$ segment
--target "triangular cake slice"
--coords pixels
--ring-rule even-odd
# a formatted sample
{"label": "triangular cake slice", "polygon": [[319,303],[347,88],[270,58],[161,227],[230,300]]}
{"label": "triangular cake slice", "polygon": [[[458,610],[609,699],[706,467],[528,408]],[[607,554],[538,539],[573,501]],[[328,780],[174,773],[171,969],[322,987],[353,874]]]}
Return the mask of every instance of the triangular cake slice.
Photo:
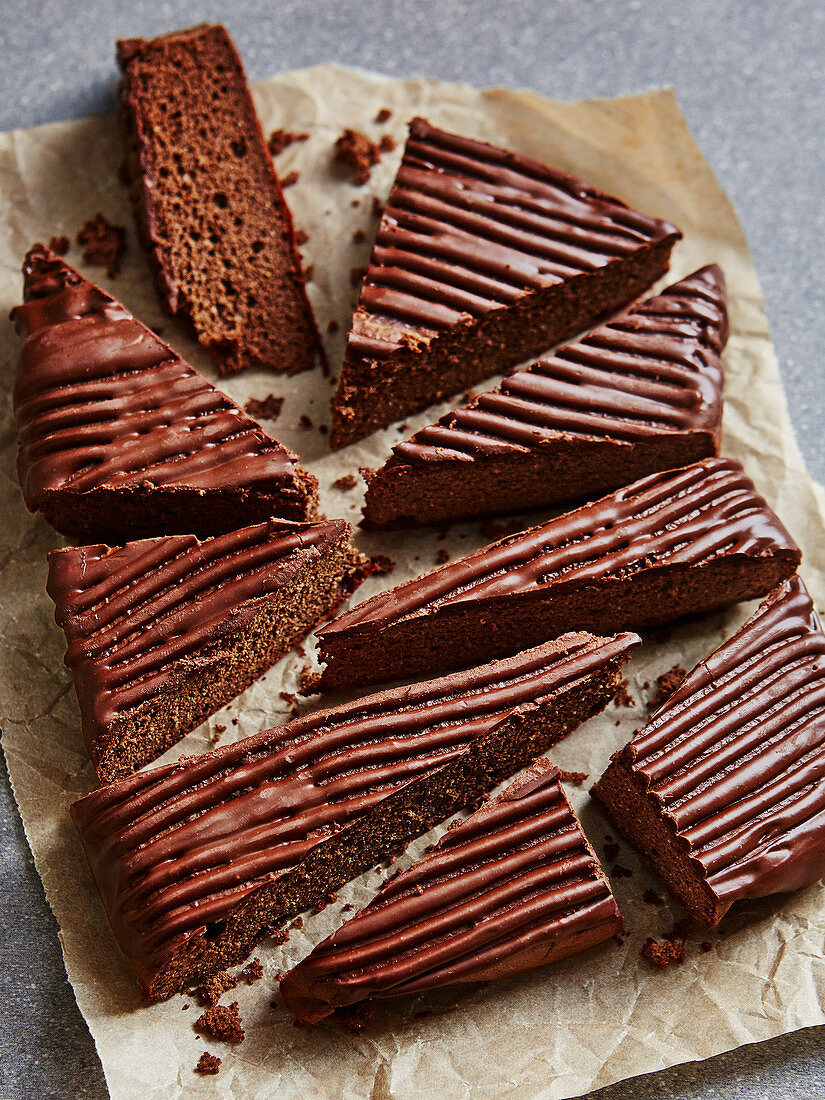
{"label": "triangular cake slice", "polygon": [[100,778],[108,783],[156,757],[252,683],[350,595],[365,574],[366,563],[349,544],[351,526],[342,519],[308,525],[275,520],[200,542],[192,535],[168,536],[133,542],[114,548],[96,544],[53,551],[49,556],[48,592],[55,604],[55,617],[67,637],[66,662],[73,674],[87,748]]}
{"label": "triangular cake slice", "polygon": [[156,1001],[242,961],[267,934],[461,808],[474,802],[605,706],[618,688],[621,667],[641,641],[633,634],[602,638],[573,633],[512,658],[432,681],[391,690],[328,710],[322,710],[198,757],[139,773],[77,801],[71,808],[115,937],[141,980],[145,998]]}
{"label": "triangular cake slice", "polygon": [[672,225],[637,212],[579,180],[529,158],[434,128],[422,118],[413,118],[401,166],[382,215],[348,341],[338,389],[332,403],[331,446],[338,448],[533,356],[616,312],[644,292],[667,270],[670,251],[682,234]]}
{"label": "triangular cake slice", "polygon": [[601,634],[623,629],[645,629],[763,595],[795,572],[801,558],[800,550],[735,460],[712,458],[682,469],[654,474],[593,503],[492,544],[464,558],[365,600],[318,632],[321,660],[328,662],[319,681],[321,690],[387,681],[471,663],[513,652],[569,629],[587,629]]}
{"label": "triangular cake slice", "polygon": [[292,520],[312,519],[317,510],[317,483],[295,457],[120,304],[40,244],[31,250],[24,261],[24,303],[11,312],[22,343],[13,393],[18,427],[18,474],[28,509],[42,513],[60,533],[83,540],[122,542],[132,538],[171,533],[216,534],[279,516]]}
{"label": "triangular cake slice", "polygon": [[383,886],[375,898],[282,979],[280,989],[285,1004],[301,1022],[315,1023],[338,1009],[368,999],[423,993],[445,986],[498,979],[566,958],[622,932],[623,922],[609,885],[561,787],[559,770],[546,759],[540,759],[501,793],[444,835],[434,850]]}
{"label": "triangular cake slice", "polygon": [[718,453],[721,430],[723,371],[720,355],[728,336],[725,281],[721,270],[714,265],[701,269],[595,330],[578,342],[558,348],[554,355],[509,376],[499,387],[450,412],[395,447],[385,466],[368,476],[362,525],[369,528],[430,524],[549,508],[594,498],[657,471],[681,467]]}
{"label": "triangular cake slice", "polygon": [[185,321],[198,339],[215,357],[221,375],[256,365],[287,374],[309,369],[323,352],[307,294],[292,218],[261,129],[239,55],[224,26],[207,24],[149,39],[128,39],[117,42],[117,59],[123,74],[120,91],[120,119],[125,148],[124,173],[134,205],[138,232],[148,253],[160,298],[169,312]]}
{"label": "triangular cake slice", "polygon": [[695,668],[640,732],[614,758],[592,792],[620,831],[642,855],[690,915],[714,927],[735,902],[803,888],[825,876],[825,634],[803,582],[797,577],[780,585],[735,635]]}

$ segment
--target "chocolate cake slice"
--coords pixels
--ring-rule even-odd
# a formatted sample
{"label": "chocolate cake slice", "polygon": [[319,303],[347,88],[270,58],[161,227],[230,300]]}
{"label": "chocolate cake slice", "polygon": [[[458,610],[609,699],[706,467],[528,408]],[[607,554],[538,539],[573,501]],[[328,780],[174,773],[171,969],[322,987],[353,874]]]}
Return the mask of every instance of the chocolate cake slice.
{"label": "chocolate cake slice", "polygon": [[622,834],[635,846],[690,915],[713,927],[736,901],[800,889],[825,876],[825,634],[803,582],[797,576],[778,587],[735,635],[695,668],[640,732],[616,755],[592,791]]}
{"label": "chocolate cake slice", "polygon": [[606,940],[623,930],[623,922],[609,885],[561,787],[559,770],[546,759],[540,759],[498,796],[446,833],[433,851],[384,885],[375,898],[283,978],[279,987],[286,1006],[303,1022],[316,1023],[337,1009],[370,998],[386,998],[426,992],[444,986],[497,979],[560,960]]}
{"label": "chocolate cake slice", "polygon": [[87,747],[100,779],[109,783],[155,758],[252,683],[346,598],[365,575],[366,563],[349,544],[351,527],[343,519],[309,525],[271,521],[200,542],[192,535],[169,536],[134,542],[115,548],[99,545],[60,549],[49,554],[48,591],[56,606],[55,617],[67,637],[66,662],[73,674]]}
{"label": "chocolate cake slice", "polygon": [[723,371],[720,355],[728,336],[725,281],[716,265],[705,267],[527,369],[512,374],[497,388],[450,412],[398,445],[383,468],[369,475],[362,526],[371,528],[431,524],[547,508],[599,496],[653,472],[681,467],[717,453],[721,434]]}
{"label": "chocolate cake slice", "polygon": [[618,688],[621,667],[640,640],[634,634],[602,639],[578,632],[506,660],[429,682],[396,689],[324,711],[318,711],[200,757],[140,773],[79,800],[72,809],[112,930],[140,979],[146,1000],[158,1000],[242,961],[262,937],[496,785],[603,708]]}
{"label": "chocolate cake slice", "polygon": [[682,234],[674,226],[637,212],[579,180],[526,157],[434,128],[422,118],[413,119],[401,166],[384,209],[350,333],[338,388],[332,403],[331,446],[339,448],[545,350],[610,315],[644,292],[667,270],[670,251]]}
{"label": "chocolate cake slice", "polygon": [[50,524],[65,535],[83,540],[118,542],[146,536],[174,533],[217,534],[280,516],[293,520],[313,519],[317,508],[317,482],[290,453],[125,308],[40,244],[29,251],[23,266],[25,303],[11,312],[22,343],[13,394],[18,428],[18,473],[28,510],[41,512]]}
{"label": "chocolate cake slice", "polygon": [[169,312],[186,322],[200,342],[215,356],[221,374],[231,374],[253,364],[289,374],[310,368],[323,351],[307,295],[291,217],[258,121],[240,58],[224,26],[204,25],[149,40],[137,38],[117,42],[117,57],[123,73],[119,109],[125,148],[124,172],[135,208],[139,233],[153,267],[160,298]]}
{"label": "chocolate cake slice", "polygon": [[645,629],[763,595],[795,572],[801,557],[800,550],[735,460],[712,458],[679,470],[657,473],[586,506],[492,544],[468,556],[366,600],[318,631],[320,657],[327,663],[319,682],[321,690],[393,680],[509,654],[570,629],[587,629],[604,635],[622,629]]}

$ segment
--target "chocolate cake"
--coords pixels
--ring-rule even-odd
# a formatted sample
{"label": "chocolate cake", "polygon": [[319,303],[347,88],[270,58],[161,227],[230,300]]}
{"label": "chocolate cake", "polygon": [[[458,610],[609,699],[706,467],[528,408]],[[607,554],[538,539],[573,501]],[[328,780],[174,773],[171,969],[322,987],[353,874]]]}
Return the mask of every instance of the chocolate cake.
{"label": "chocolate cake", "polygon": [[510,375],[500,386],[451,411],[395,447],[385,466],[368,476],[362,526],[371,528],[440,523],[551,507],[601,495],[651,473],[681,467],[717,453],[721,434],[723,371],[720,354],[728,335],[725,282],[719,267],[705,267],[534,365]]}
{"label": "chocolate cake", "polygon": [[425,992],[448,985],[497,979],[563,959],[620,933],[624,925],[607,881],[561,787],[559,772],[547,759],[540,759],[499,795],[445,834],[434,850],[383,886],[372,902],[320,945],[279,983],[284,1002],[300,1021],[316,1023],[337,1009],[369,998],[385,998]]}
{"label": "chocolate cake", "polygon": [[422,118],[413,119],[401,166],[383,212],[347,344],[346,355],[332,407],[331,447],[339,448],[541,352],[617,311],[646,290],[667,270],[670,251],[682,234],[674,226],[637,212],[580,181],[529,158],[436,129]]}
{"label": "chocolate cake", "polygon": [[825,635],[804,583],[797,576],[778,587],[735,635],[695,668],[640,732],[614,758],[592,792],[622,834],[633,844],[691,916],[715,927],[735,901],[800,889],[825,876]]}
{"label": "chocolate cake", "polygon": [[468,556],[366,600],[318,632],[320,656],[327,664],[319,681],[321,690],[386,681],[477,662],[516,651],[572,628],[606,634],[622,629],[649,629],[688,614],[702,613],[765,594],[796,571],[802,553],[736,461],[713,457],[680,470],[654,474],[589,505],[503,539]]}
{"label": "chocolate cake", "polygon": [[308,908],[410,840],[478,798],[605,706],[617,688],[621,667],[640,640],[629,634],[607,639],[576,632],[507,660],[432,681],[396,689],[324,711],[319,711],[202,756],[140,773],[77,801],[72,810],[115,937],[140,978],[145,998],[158,1000],[242,961],[268,932]]}
{"label": "chocolate cake", "polygon": [[117,548],[98,545],[56,550],[49,555],[48,591],[56,606],[55,617],[68,639],[66,662],[73,674],[87,748],[100,778],[109,783],[156,757],[252,683],[355,589],[365,573],[366,563],[349,545],[350,527],[344,520],[306,525],[271,521],[200,542],[191,534],[136,541]]}
{"label": "chocolate cake", "polygon": [[21,343],[14,393],[18,432],[18,473],[28,510],[41,512],[53,527],[72,538],[116,543],[145,536],[173,533],[216,534],[264,521],[274,515],[293,520],[313,519],[317,508],[317,482],[286,449],[116,301],[40,244],[29,252],[24,263],[24,304],[11,312]]}
{"label": "chocolate cake", "polygon": [[167,310],[187,323],[199,341],[215,356],[221,374],[231,374],[254,364],[289,374],[310,368],[322,353],[320,339],[307,296],[292,220],[253,105],[240,58],[225,28],[219,25],[204,25],[149,40],[136,38],[118,42],[117,55],[123,75],[119,105],[125,148],[124,172],[135,209],[139,235],[149,254],[160,296]]}

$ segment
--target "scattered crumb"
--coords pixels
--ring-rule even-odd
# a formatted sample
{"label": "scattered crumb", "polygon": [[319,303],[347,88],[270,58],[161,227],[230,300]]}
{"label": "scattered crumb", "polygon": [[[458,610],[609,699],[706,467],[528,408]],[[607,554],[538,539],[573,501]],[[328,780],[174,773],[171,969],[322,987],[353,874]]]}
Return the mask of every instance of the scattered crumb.
{"label": "scattered crumb", "polygon": [[274,420],[278,418],[282,410],[285,398],[273,394],[269,394],[261,399],[255,398],[251,398],[244,404],[244,410],[251,416],[257,418],[261,417]]}
{"label": "scattered crumb", "polygon": [[219,1071],[222,1061],[220,1058],[204,1050],[193,1072],[204,1075],[216,1075]]}
{"label": "scattered crumb", "polygon": [[333,319],[328,322],[326,330],[328,334],[333,334],[339,331],[339,323]]}
{"label": "scattered crumb", "polygon": [[232,1002],[229,1006],[217,1005],[209,1008],[198,1019],[193,1026],[196,1031],[216,1040],[236,1044],[242,1042],[245,1034],[238,1008],[238,1002]]}
{"label": "scattered crumb", "polygon": [[372,200],[371,210],[371,214],[373,217],[380,218],[383,212],[384,205],[378,197],[374,196]]}
{"label": "scattered crumb", "polygon": [[450,556],[446,549],[440,548],[436,556],[436,560],[437,564],[445,564],[450,560]]}
{"label": "scattered crumb", "polygon": [[227,725],[219,724],[214,727],[216,733],[220,734],[226,731]]}
{"label": "scattered crumb", "polygon": [[262,978],[264,973],[263,966],[259,958],[255,956],[240,972],[238,976],[248,985],[251,985]]}
{"label": "scattered crumb", "polygon": [[657,692],[648,705],[651,711],[656,710],[664,704],[676,690],[685,678],[687,674],[686,670],[677,664],[668,671],[657,677]]}
{"label": "scattered crumb", "polygon": [[300,178],[300,173],[293,170],[280,179],[282,189],[286,189],[294,185]]}
{"label": "scattered crumb", "polygon": [[352,910],[353,910],[354,906],[349,903],[347,903],[342,906],[342,912],[348,912]]}
{"label": "scattered crumb", "polygon": [[576,786],[581,786],[589,777],[589,773],[575,771],[571,771],[564,769],[559,769],[560,773],[560,777],[562,781],[569,782]]}
{"label": "scattered crumb", "polygon": [[685,946],[683,941],[667,941],[660,943],[649,937],[641,950],[641,956],[654,966],[664,969],[673,963],[680,965],[685,961]]}
{"label": "scattered crumb", "polygon": [[301,246],[307,243],[309,239],[309,234],[304,230],[300,228],[295,230],[295,237],[296,245]]}
{"label": "scattered crumb", "polygon": [[359,1034],[372,1028],[376,1020],[376,1008],[372,1002],[367,1001],[362,1003],[337,1009],[335,1013],[335,1019],[344,1030],[352,1034]]}
{"label": "scattered crumb", "polygon": [[348,474],[340,477],[332,483],[332,488],[343,492],[352,490],[358,485],[357,478],[352,474]]}
{"label": "scattered crumb", "polygon": [[211,738],[211,742],[216,745],[220,742],[222,735],[226,729],[226,725],[218,725],[214,727],[214,729]]}
{"label": "scattered crumb", "polygon": [[272,131],[268,139],[268,147],[270,152],[273,157],[277,156],[293,143],[306,141],[310,135],[306,132],[294,132],[283,129],[277,129]]}
{"label": "scattered crumb", "polygon": [[315,268],[315,264],[310,264],[305,267],[304,272],[304,277],[306,282],[311,282],[314,280]]}
{"label": "scattered crumb", "polygon": [[486,538],[495,541],[515,532],[521,529],[521,525],[515,521],[511,521],[507,523],[500,523],[490,520],[486,520],[480,526],[480,533]]}
{"label": "scattered crumb", "polygon": [[635,701],[629,692],[629,685],[626,678],[620,676],[619,684],[613,701],[617,706],[631,708],[635,706]]}
{"label": "scattered crumb", "polygon": [[604,853],[606,861],[613,863],[620,852],[620,847],[618,843],[608,840],[604,846]]}
{"label": "scattered crumb", "polygon": [[366,240],[366,234],[364,230],[359,227],[353,233],[352,238],[353,242],[357,244],[362,242]]}
{"label": "scattered crumb", "polygon": [[355,198],[351,200],[350,205],[351,207],[356,208],[360,207],[360,199],[356,198]]}
{"label": "scattered crumb", "polygon": [[319,433],[323,436],[327,435],[329,430],[328,426],[324,424],[320,424],[318,428]]}
{"label": "scattered crumb", "polygon": [[313,907],[313,912],[318,913],[322,912],[327,906],[337,901],[339,895],[335,892],[330,892],[330,893],[321,898]]}
{"label": "scattered crumb", "polygon": [[379,145],[380,152],[392,152],[396,147],[396,140],[387,134],[385,134],[380,138]]}
{"label": "scattered crumb", "polygon": [[304,666],[299,677],[299,693],[305,697],[314,694],[320,679],[320,674],[313,672],[310,666]]}
{"label": "scattered crumb", "polygon": [[52,251],[61,256],[65,255],[68,251],[70,246],[70,239],[64,235],[50,237],[48,244],[48,248]]}
{"label": "scattered crumb", "polygon": [[654,890],[648,887],[643,894],[643,901],[648,904],[655,905],[664,905],[664,899]]}
{"label": "scattered crumb", "polygon": [[346,128],[336,140],[334,148],[334,160],[346,166],[351,169],[355,183],[362,186],[369,180],[372,167],[376,165],[380,159],[381,152],[385,151],[382,146],[373,142],[364,134],[358,131]]}
{"label": "scattered crumb", "polygon": [[308,430],[313,427],[313,423],[310,417],[305,414],[302,414],[299,419],[299,427],[303,430]]}
{"label": "scattered crumb", "polygon": [[232,718],[230,723],[234,726],[238,726],[238,719],[236,718]]}
{"label": "scattered crumb", "polygon": [[350,269],[349,280],[352,286],[359,286],[363,280],[367,269],[362,266],[354,266]]}
{"label": "scattered crumb", "polygon": [[612,866],[610,873],[613,878],[628,878],[633,876],[633,871],[617,863]]}
{"label": "scattered crumb", "polygon": [[181,1006],[183,1012],[190,1008],[190,1004],[187,1002]]}
{"label": "scattered crumb", "polygon": [[646,680],[642,683],[641,687],[644,691],[648,691],[650,688],[650,682]]}
{"label": "scattered crumb", "polygon": [[82,259],[85,263],[106,267],[108,276],[113,279],[120,271],[122,258],[126,250],[125,228],[109,223],[102,213],[98,213],[94,218],[88,220],[77,234],[77,243],[83,247]]}
{"label": "scattered crumb", "polygon": [[294,928],[302,929],[304,923],[302,917],[297,916],[292,923]]}
{"label": "scattered crumb", "polygon": [[192,994],[201,1006],[215,1007],[223,994],[237,985],[237,980],[226,971],[222,971],[193,990]]}
{"label": "scattered crumb", "polygon": [[392,111],[386,107],[382,107],[377,114],[374,121],[378,124],[382,124],[389,120],[392,116]]}
{"label": "scattered crumb", "polygon": [[370,559],[372,566],[372,573],[375,575],[391,575],[395,568],[395,563],[392,559],[385,555],[376,555]]}
{"label": "scattered crumb", "polygon": [[296,696],[290,692],[281,691],[279,694],[280,698],[291,706],[295,704],[296,700]]}
{"label": "scattered crumb", "polygon": [[273,928],[269,933],[269,935],[275,945],[282,944],[288,941],[289,937],[289,931],[284,928]]}
{"label": "scattered crumb", "polygon": [[708,941],[704,941],[699,944],[701,953],[706,953],[712,950],[713,944]]}

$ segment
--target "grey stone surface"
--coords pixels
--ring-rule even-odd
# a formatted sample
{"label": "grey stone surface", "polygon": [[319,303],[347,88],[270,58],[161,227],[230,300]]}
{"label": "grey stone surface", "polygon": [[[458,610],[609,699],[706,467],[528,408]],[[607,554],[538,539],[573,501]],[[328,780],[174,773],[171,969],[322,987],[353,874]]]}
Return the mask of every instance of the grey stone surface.
{"label": "grey stone surface", "polygon": [[[796,427],[810,470],[825,481],[825,437],[821,419],[823,282],[820,272],[825,223],[821,194],[825,168],[825,98],[821,73],[825,49],[825,6],[816,0],[603,0],[453,0],[363,0],[353,3],[330,0],[234,0],[233,4],[187,0],[110,0],[80,4],[75,0],[2,0],[3,48],[0,52],[0,130],[111,110],[114,103],[114,38],[154,34],[208,19],[227,22],[253,80],[284,69],[332,60],[402,76],[427,75],[484,86],[500,84],[563,98],[607,96],[664,84],[674,85],[697,141],[733,199],[751,242]],[[55,924],[33,866],[4,770],[0,780],[0,844],[4,888],[0,905],[0,973],[4,997],[0,1043],[0,1095],[4,1098],[101,1098],[107,1095],[96,1053],[65,978]],[[600,1100],[790,1097],[825,1095],[825,1030],[812,1029],[701,1063],[622,1083],[598,1093]]]}

